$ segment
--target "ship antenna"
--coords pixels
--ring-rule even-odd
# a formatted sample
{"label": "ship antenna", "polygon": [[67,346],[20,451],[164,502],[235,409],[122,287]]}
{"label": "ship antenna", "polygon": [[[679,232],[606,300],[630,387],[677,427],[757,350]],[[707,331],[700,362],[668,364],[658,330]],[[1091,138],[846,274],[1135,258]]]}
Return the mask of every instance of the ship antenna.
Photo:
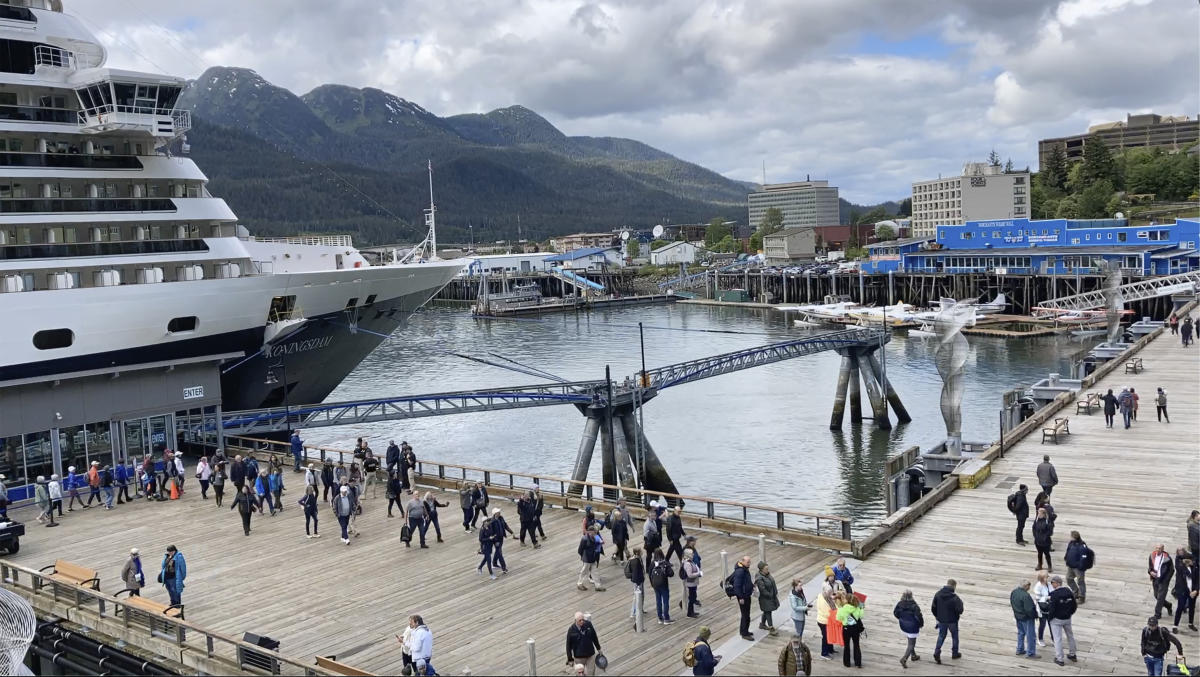
{"label": "ship antenna", "polygon": [[429,179],[430,201],[430,207],[427,213],[428,237],[430,245],[430,260],[437,260],[436,241],[436,221],[435,223],[436,207],[434,202],[432,176],[432,167],[431,160],[427,160],[427,166]]}

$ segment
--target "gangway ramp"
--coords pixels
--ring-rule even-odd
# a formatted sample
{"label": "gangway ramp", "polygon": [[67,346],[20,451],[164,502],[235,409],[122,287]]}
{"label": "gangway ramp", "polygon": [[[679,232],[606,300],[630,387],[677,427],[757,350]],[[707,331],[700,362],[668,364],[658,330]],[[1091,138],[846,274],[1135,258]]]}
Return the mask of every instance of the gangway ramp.
{"label": "gangway ramp", "polygon": [[[1120,285],[1117,289],[1121,302],[1137,301],[1194,290],[1200,287],[1200,271],[1192,271],[1168,276],[1156,277]],[[1045,310],[1080,311],[1101,308],[1106,306],[1103,289],[1040,302],[1038,308]]]}
{"label": "gangway ramp", "polygon": [[577,274],[570,270],[554,267],[550,267],[549,271],[551,275],[572,285],[586,291],[605,292],[605,286]]}

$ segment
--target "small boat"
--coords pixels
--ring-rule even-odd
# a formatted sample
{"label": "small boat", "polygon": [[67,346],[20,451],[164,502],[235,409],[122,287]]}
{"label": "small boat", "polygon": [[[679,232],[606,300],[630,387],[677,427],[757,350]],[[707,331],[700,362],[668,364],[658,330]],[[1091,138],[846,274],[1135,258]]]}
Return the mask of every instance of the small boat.
{"label": "small boat", "polygon": [[1107,329],[1078,329],[1070,331],[1070,335],[1073,337],[1077,337],[1081,338],[1088,337],[1099,336],[1107,334]]}
{"label": "small boat", "polygon": [[932,323],[924,322],[917,328],[910,328],[908,331],[908,337],[923,338],[935,337],[937,334],[932,325]]}

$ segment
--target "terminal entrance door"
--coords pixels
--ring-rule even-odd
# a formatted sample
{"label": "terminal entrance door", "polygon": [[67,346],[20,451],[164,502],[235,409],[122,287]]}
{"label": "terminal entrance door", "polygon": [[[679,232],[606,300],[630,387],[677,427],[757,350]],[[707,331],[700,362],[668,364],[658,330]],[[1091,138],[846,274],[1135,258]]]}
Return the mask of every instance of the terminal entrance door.
{"label": "terminal entrance door", "polygon": [[157,456],[161,456],[162,452],[168,448],[168,434],[172,427],[171,414],[142,418],[122,420],[122,439],[126,458],[135,457],[141,458],[151,453]]}

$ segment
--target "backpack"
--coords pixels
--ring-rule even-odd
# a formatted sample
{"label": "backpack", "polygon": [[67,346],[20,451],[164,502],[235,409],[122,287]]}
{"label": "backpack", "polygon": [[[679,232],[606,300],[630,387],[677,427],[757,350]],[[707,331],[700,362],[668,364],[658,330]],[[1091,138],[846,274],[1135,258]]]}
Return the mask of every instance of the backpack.
{"label": "backpack", "polygon": [[1088,546],[1084,545],[1081,560],[1081,564],[1080,571],[1086,571],[1093,567],[1095,563],[1095,558],[1094,551]]}
{"label": "backpack", "polygon": [[733,574],[730,574],[724,581],[724,591],[728,598],[732,598],[736,596],[735,588],[733,580]]}
{"label": "backpack", "polygon": [[695,650],[697,645],[702,643],[707,645],[707,643],[700,641],[687,642],[683,650],[682,659],[684,666],[691,668],[696,666]]}
{"label": "backpack", "polygon": [[1008,496],[1007,501],[1007,507],[1010,513],[1017,514],[1017,497],[1019,495],[1015,492]]}
{"label": "backpack", "polygon": [[627,579],[632,580],[633,576],[632,567],[633,560],[627,560],[623,568],[624,570],[624,575]]}
{"label": "backpack", "polygon": [[682,561],[679,570],[679,578],[684,581],[688,581],[688,577],[686,573],[686,569]]}

